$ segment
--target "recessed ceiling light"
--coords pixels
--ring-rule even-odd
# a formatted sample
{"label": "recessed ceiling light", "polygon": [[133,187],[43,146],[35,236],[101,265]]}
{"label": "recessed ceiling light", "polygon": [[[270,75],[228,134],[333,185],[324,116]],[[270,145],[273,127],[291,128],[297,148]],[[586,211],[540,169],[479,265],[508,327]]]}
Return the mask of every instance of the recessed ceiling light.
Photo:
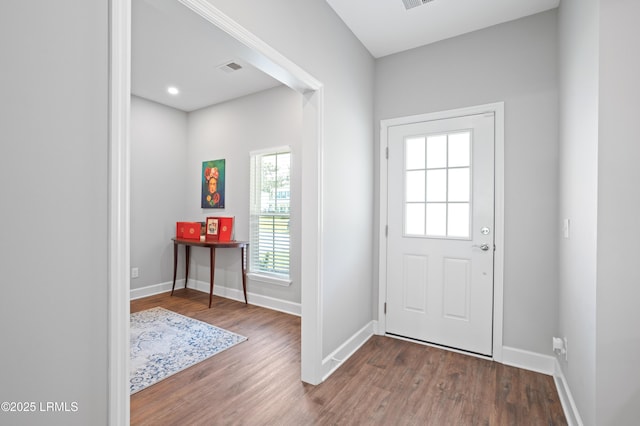
{"label": "recessed ceiling light", "polygon": [[172,95],[177,95],[179,92],[178,88],[171,86],[172,87],[168,87],[167,92]]}

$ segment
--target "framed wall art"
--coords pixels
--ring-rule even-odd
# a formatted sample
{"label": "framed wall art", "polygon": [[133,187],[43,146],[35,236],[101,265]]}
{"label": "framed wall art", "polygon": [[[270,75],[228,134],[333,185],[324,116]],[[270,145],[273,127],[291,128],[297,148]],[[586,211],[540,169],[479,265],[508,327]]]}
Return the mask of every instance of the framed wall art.
{"label": "framed wall art", "polygon": [[224,158],[219,160],[205,161],[202,165],[202,171],[201,175],[202,183],[201,208],[225,208],[225,162]]}

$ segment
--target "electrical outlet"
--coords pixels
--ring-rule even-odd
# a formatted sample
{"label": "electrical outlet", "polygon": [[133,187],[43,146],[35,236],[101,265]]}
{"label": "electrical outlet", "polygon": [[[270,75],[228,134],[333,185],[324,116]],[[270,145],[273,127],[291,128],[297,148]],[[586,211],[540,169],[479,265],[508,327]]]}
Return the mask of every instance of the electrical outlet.
{"label": "electrical outlet", "polygon": [[553,350],[557,356],[561,356],[564,357],[565,361],[567,361],[567,338],[553,337],[552,340],[553,346]]}
{"label": "electrical outlet", "polygon": [[139,276],[139,268],[135,267],[131,269],[131,278],[138,278]]}

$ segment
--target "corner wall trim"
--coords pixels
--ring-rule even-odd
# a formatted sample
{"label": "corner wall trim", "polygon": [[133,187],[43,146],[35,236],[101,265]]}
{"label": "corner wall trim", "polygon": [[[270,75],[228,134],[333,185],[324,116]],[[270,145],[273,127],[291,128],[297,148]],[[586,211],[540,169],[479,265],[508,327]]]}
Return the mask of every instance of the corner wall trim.
{"label": "corner wall trim", "polygon": [[502,362],[503,364],[528,370],[544,374],[551,376],[554,375],[556,359],[554,357],[511,347],[504,346],[502,352]]}
{"label": "corner wall trim", "polygon": [[[297,316],[301,316],[301,304],[271,297],[248,292],[247,297],[248,303],[254,305],[278,311]],[[133,300],[158,294],[170,292],[173,284],[171,281],[130,290],[130,299]],[[214,285],[214,295],[238,301],[244,301],[244,297],[241,289],[233,288],[218,284]],[[209,294],[209,282],[194,280],[189,280],[189,288]],[[184,279],[176,280],[176,289],[180,289],[184,288]]]}
{"label": "corner wall trim", "polygon": [[323,359],[322,364],[322,381],[326,380],[330,375],[334,372],[363,345],[374,335],[374,331],[376,327],[375,321],[371,321],[358,331],[333,352]]}
{"label": "corner wall trim", "polygon": [[571,393],[568,383],[557,359],[555,359],[554,368],[554,380],[563,410],[569,426],[583,426],[583,422]]}
{"label": "corner wall trim", "polygon": [[113,0],[107,2],[109,10],[109,95],[108,118],[108,159],[108,252],[107,323],[108,331],[107,400],[106,424],[128,425],[130,421],[130,402],[129,385],[130,353],[129,349],[130,333],[129,326],[130,306],[127,300],[130,284],[129,278],[130,262],[130,146],[129,132],[131,83],[130,75],[131,67],[131,0]]}

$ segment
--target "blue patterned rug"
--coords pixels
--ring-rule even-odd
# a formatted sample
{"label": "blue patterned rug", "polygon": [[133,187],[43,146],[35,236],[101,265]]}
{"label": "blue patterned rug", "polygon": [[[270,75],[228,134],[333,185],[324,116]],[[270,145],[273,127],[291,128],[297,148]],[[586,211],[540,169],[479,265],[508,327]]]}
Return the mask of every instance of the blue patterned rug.
{"label": "blue patterned rug", "polygon": [[130,319],[130,352],[131,356],[130,375],[130,394],[135,393],[163,379],[235,345],[246,340],[247,338],[192,318],[184,316],[160,307],[150,309],[131,314]]}

